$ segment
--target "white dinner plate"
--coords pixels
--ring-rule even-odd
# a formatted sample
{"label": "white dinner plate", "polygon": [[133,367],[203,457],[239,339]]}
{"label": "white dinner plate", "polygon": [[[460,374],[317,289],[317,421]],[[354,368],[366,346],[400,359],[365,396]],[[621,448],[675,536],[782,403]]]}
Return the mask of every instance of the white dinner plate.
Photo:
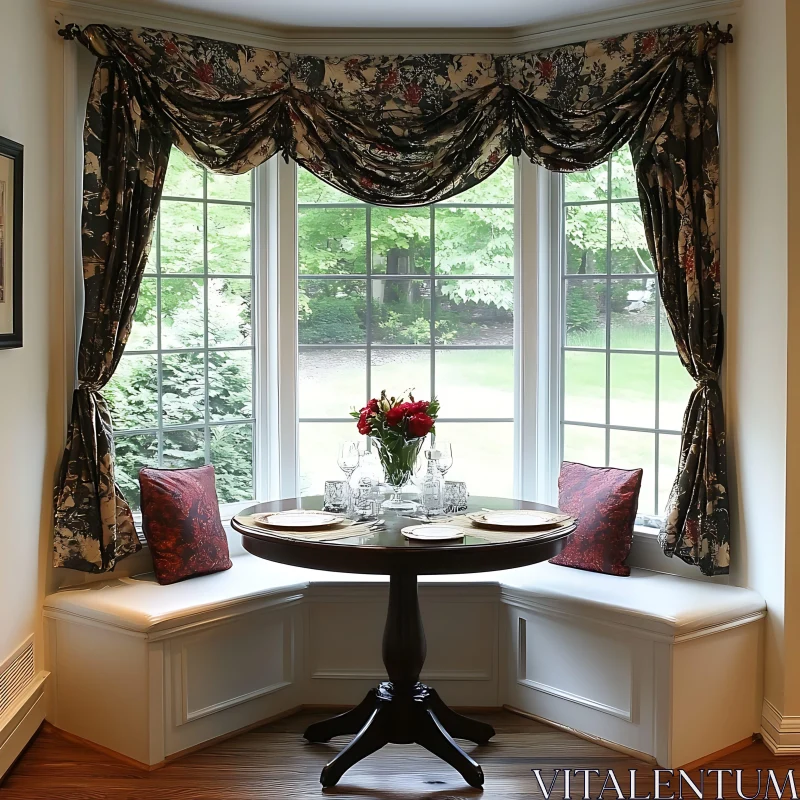
{"label": "white dinner plate", "polygon": [[402,534],[409,539],[424,541],[439,541],[461,539],[465,536],[465,531],[461,528],[452,525],[438,524],[433,523],[425,525],[407,527],[402,529]]}
{"label": "white dinner plate", "polygon": [[551,528],[573,523],[573,519],[570,515],[552,512],[533,510],[522,509],[516,510],[477,513],[469,515],[470,520],[476,525],[489,528],[508,529],[530,529]]}
{"label": "white dinner plate", "polygon": [[343,517],[328,512],[302,509],[296,509],[278,512],[255,514],[252,519],[258,525],[275,529],[282,529],[297,530],[323,528],[335,525],[343,521]]}

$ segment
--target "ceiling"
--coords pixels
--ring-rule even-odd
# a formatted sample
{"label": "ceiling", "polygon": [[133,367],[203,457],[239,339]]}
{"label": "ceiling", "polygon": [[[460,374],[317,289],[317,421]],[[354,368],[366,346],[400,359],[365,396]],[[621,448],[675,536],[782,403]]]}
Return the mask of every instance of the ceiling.
{"label": "ceiling", "polygon": [[672,3],[636,0],[288,0],[150,0],[144,0],[141,4],[160,11],[174,10],[224,16],[262,25],[286,28],[439,28],[462,29],[509,28],[554,25],[589,17],[622,15],[657,7],[689,5],[688,0],[676,0]]}

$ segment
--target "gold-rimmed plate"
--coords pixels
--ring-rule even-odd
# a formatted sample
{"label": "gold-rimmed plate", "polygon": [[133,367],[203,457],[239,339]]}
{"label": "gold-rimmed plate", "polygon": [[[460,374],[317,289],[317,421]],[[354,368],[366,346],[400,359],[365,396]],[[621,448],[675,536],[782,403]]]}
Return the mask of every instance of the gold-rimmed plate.
{"label": "gold-rimmed plate", "polygon": [[552,512],[524,509],[514,510],[485,512],[475,513],[467,515],[473,525],[483,528],[498,530],[518,530],[522,531],[545,530],[566,527],[575,523],[575,519],[567,514]]}
{"label": "gold-rimmed plate", "polygon": [[252,522],[259,526],[276,530],[290,530],[294,531],[322,529],[336,525],[344,521],[344,517],[329,512],[303,509],[296,509],[277,512],[261,513],[252,516]]}

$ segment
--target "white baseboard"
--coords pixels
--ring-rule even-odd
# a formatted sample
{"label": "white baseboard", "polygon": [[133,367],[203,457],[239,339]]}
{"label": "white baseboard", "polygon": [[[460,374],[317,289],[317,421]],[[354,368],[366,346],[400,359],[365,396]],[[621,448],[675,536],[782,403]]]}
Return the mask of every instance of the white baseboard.
{"label": "white baseboard", "polygon": [[0,718],[0,781],[36,732],[45,718],[46,706],[44,691],[49,673],[41,670],[25,688],[15,702]]}
{"label": "white baseboard", "polygon": [[800,754],[800,716],[783,716],[771,702],[765,698],[762,707],[762,719],[761,732],[764,742],[772,753],[779,756]]}

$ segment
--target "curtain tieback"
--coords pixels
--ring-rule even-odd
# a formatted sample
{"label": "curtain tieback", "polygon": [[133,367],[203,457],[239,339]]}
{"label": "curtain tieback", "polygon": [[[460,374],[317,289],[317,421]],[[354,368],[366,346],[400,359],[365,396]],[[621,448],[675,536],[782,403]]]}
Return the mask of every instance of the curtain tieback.
{"label": "curtain tieback", "polygon": [[719,379],[717,375],[705,375],[696,379],[696,390],[702,390],[708,388],[715,388],[719,391]]}

